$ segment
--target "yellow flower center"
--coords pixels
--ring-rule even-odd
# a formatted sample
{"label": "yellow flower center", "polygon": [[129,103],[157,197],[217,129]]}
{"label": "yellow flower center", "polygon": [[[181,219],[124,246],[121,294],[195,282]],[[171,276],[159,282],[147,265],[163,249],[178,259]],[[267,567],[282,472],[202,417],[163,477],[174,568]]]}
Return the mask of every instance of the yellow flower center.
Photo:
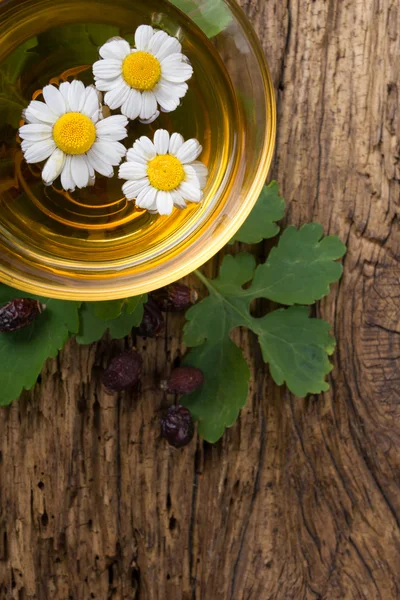
{"label": "yellow flower center", "polygon": [[185,173],[181,162],[176,157],[169,155],[158,155],[148,163],[148,171],[147,171],[150,183],[153,187],[161,191],[171,191],[177,188],[185,179]]}
{"label": "yellow flower center", "polygon": [[92,120],[88,117],[80,113],[72,112],[65,114],[58,119],[53,128],[53,137],[56,144],[65,154],[74,155],[78,155],[85,154],[92,146],[96,139],[96,129]]}
{"label": "yellow flower center", "polygon": [[149,53],[142,51],[136,51],[125,58],[122,69],[124,79],[128,85],[140,91],[145,91],[152,90],[160,80],[161,76],[161,66],[159,60]]}

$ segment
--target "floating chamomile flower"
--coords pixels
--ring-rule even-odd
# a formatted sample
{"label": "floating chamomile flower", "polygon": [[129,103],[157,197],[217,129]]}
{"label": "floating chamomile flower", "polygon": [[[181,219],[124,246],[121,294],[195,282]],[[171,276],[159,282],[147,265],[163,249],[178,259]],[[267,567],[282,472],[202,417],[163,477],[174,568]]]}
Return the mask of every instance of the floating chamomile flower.
{"label": "floating chamomile flower", "polygon": [[23,114],[26,124],[20,128],[19,135],[22,140],[21,146],[27,163],[37,163],[47,160],[42,172],[42,179],[46,185],[51,185],[61,174],[61,185],[66,190],[74,191],[76,187],[83,188],[94,183],[95,171],[109,178],[114,175],[114,166],[119,165],[126,152],[126,147],[118,141],[127,137],[127,119],[122,114],[102,119],[101,95],[93,86],[87,87],[80,81],[62,83],[59,88],[49,85],[43,88],[44,102],[33,100]]}
{"label": "floating chamomile flower", "polygon": [[160,30],[155,30],[150,26],[143,25],[136,30],[135,37],[136,48],[132,49],[127,41],[121,38],[114,38],[105,43],[100,49],[101,60],[92,65],[97,89],[106,93],[104,102],[112,109],[121,108],[121,112],[131,120],[138,118],[144,122],[150,123],[159,116],[158,105],[164,113],[176,110],[189,87],[185,82],[191,78],[193,70],[187,59],[182,53],[182,46],[177,39]]}
{"label": "floating chamomile flower", "polygon": [[208,170],[204,164],[196,160],[202,152],[202,147],[196,139],[192,139],[185,142],[183,137],[178,133],[174,133],[170,136],[166,130],[156,130],[153,143],[147,136],[139,138],[127,154],[127,161],[120,166],[119,177],[127,180],[122,189],[127,199],[136,199],[136,206],[163,215],[171,215],[174,205],[178,208],[186,208],[186,201],[198,203],[203,199],[203,190],[207,184]]}

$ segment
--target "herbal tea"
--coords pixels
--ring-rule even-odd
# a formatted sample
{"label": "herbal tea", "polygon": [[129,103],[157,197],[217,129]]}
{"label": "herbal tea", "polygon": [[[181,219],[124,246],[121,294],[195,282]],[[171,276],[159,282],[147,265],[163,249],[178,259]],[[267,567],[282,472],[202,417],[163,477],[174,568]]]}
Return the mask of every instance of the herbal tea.
{"label": "herbal tea", "polygon": [[[1,151],[0,214],[0,236],[5,240],[9,254],[40,263],[56,277],[62,275],[66,268],[76,270],[77,280],[86,263],[98,265],[94,270],[93,280],[104,278],[135,261],[145,262],[147,256],[161,245],[174,255],[176,243],[185,239],[193,230],[199,217],[224,205],[241,158],[241,139],[242,119],[226,69],[213,45],[192,22],[168,2],[160,0],[114,0],[108,3],[94,0],[40,0],[12,1],[0,8],[1,57],[0,134]],[[87,86],[93,84],[92,64],[99,60],[99,48],[111,38],[122,37],[134,47],[134,32],[143,24],[149,24],[179,39],[193,69],[187,92],[174,112],[162,113],[151,125],[129,120],[128,136],[122,143],[129,149],[140,136],[152,138],[156,130],[161,129],[182,134],[186,140],[196,138],[204,148],[200,160],[208,167],[208,179],[201,204],[189,203],[184,210],[175,209],[170,216],[161,216],[141,209],[122,192],[123,181],[118,178],[118,166],[114,170],[114,177],[108,178],[97,174],[94,185],[70,192],[64,190],[59,178],[46,187],[42,180],[43,164],[28,164],[23,155],[18,130],[23,123],[22,112],[33,99],[42,100],[41,91],[48,83],[58,86],[64,82],[81,81]],[[121,114],[118,109],[108,114]]]}

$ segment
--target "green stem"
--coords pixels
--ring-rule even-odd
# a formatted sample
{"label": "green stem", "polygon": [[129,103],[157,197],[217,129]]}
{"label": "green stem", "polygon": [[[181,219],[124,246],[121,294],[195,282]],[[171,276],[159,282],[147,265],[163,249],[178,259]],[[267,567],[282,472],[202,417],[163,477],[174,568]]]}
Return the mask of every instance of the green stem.
{"label": "green stem", "polygon": [[202,274],[200,270],[196,270],[192,273],[195,275],[202,281],[209,291],[212,289],[214,289],[209,280]]}

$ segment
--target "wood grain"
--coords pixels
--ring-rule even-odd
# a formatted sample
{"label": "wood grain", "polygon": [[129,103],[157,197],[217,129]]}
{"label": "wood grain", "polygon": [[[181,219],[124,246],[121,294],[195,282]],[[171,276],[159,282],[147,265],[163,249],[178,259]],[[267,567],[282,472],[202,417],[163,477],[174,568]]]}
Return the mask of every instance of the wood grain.
{"label": "wood grain", "polygon": [[[214,448],[197,439],[185,451],[175,451],[158,439],[158,411],[167,402],[155,384],[181,353],[181,317],[168,319],[166,338],[139,344],[146,358],[145,378],[137,395],[105,396],[98,383],[98,374],[115,347],[104,342],[87,349],[70,342],[57,361],[49,361],[36,389],[0,415],[0,598],[18,600],[181,600],[400,599],[400,334],[399,202],[400,194],[400,7],[397,0],[242,0],[242,4],[263,43],[271,67],[278,96],[279,132],[273,172],[289,204],[287,221],[297,225],[316,219],[348,244],[344,277],[316,312],[332,322],[338,345],[329,393],[299,401],[272,383],[252,337],[241,331],[236,333],[253,371],[249,403],[236,424]],[[215,271],[221,255],[208,268]]]}

